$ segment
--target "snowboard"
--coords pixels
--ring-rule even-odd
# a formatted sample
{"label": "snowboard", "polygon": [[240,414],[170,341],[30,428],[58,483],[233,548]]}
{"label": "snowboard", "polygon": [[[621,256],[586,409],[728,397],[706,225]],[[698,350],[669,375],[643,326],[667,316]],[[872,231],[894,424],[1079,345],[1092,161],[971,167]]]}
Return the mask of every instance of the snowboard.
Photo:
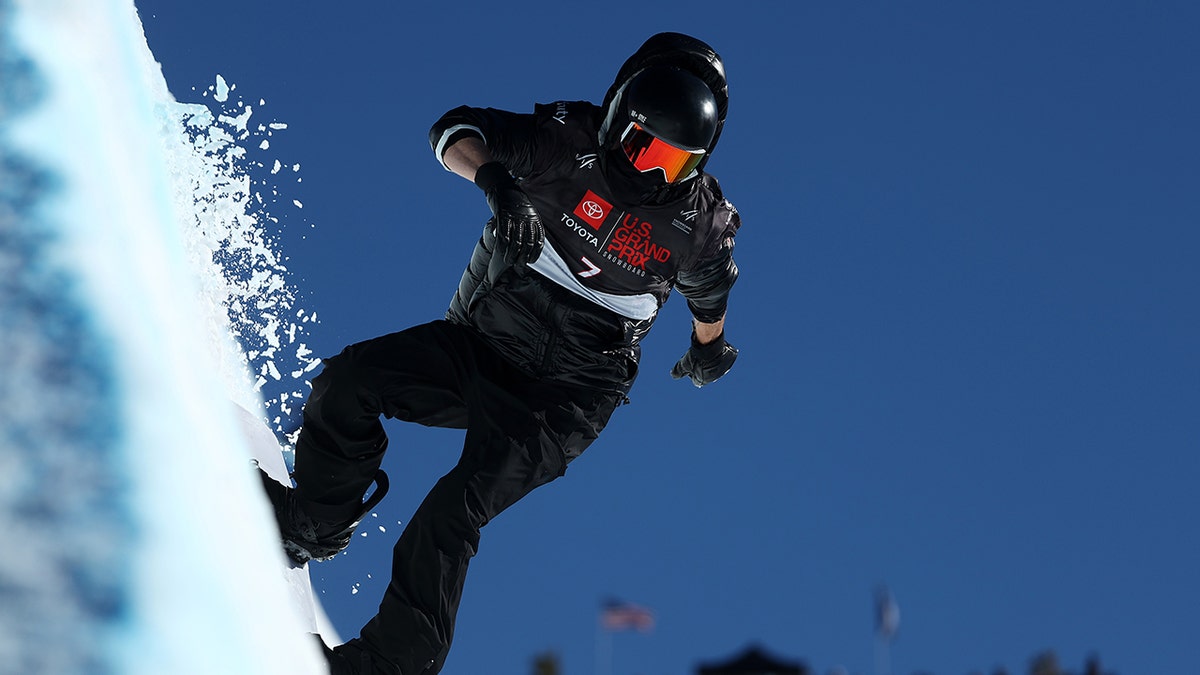
{"label": "snowboard", "polygon": [[[282,552],[280,547],[280,572],[286,583],[291,609],[310,633],[320,634],[327,643],[337,644],[338,640],[329,621],[314,594],[307,565],[298,565]],[[276,437],[261,418],[239,406],[239,424],[252,457],[270,477],[287,486],[291,484],[281,445]]]}

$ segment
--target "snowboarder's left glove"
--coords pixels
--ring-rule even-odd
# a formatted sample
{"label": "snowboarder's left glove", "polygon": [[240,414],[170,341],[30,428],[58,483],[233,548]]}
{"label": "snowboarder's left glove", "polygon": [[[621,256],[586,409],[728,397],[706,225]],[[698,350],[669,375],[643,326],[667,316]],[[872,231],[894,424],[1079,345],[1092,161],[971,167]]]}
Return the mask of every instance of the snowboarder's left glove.
{"label": "snowboarder's left glove", "polygon": [[476,172],[475,183],[484,190],[487,202],[494,215],[498,251],[508,264],[527,264],[537,260],[543,247],[545,236],[544,225],[528,197],[501,162],[495,161],[482,165]]}
{"label": "snowboarder's left glove", "polygon": [[727,373],[732,367],[738,355],[738,350],[726,342],[723,331],[713,342],[705,344],[698,343],[694,330],[691,339],[691,346],[685,355],[676,363],[671,372],[672,377],[676,379],[688,376],[697,388],[716,381]]}

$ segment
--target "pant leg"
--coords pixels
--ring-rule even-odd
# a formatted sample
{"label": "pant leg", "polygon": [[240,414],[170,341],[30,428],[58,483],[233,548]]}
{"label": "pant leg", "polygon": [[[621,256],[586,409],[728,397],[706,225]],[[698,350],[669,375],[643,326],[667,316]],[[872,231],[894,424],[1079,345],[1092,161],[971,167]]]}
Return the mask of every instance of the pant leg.
{"label": "pant leg", "polygon": [[439,672],[453,639],[454,624],[470,559],[478,550],[481,528],[497,515],[537,487],[563,474],[569,461],[579,455],[598,435],[622,397],[609,393],[563,388],[530,379],[504,362],[481,341],[467,354],[458,355],[471,363],[471,377],[463,386],[467,415],[467,432],[462,455],[457,465],[433,487],[408,524],[394,548],[392,578],[377,615],[364,626],[354,647],[367,649],[399,667],[405,675]]}
{"label": "pant leg", "polygon": [[464,378],[463,364],[455,355],[466,341],[464,328],[440,320],[348,346],[339,355],[325,360],[323,370],[313,381],[313,390],[303,410],[303,425],[297,441],[294,477],[301,503],[323,507],[311,509],[325,513],[347,511],[353,517],[381,462],[389,443],[380,420],[381,415],[429,425],[459,428],[466,426],[466,408],[460,385]]}

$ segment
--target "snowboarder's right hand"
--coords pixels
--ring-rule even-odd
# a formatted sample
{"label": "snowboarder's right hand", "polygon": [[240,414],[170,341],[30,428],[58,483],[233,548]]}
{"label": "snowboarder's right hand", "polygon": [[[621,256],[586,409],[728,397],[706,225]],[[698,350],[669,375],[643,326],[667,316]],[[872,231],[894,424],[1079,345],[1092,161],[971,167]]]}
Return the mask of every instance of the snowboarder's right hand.
{"label": "snowboarder's right hand", "polygon": [[475,182],[484,191],[487,202],[494,215],[498,251],[508,264],[526,264],[534,262],[539,256],[544,244],[545,232],[541,219],[527,196],[501,162],[495,161],[483,165],[476,171]]}

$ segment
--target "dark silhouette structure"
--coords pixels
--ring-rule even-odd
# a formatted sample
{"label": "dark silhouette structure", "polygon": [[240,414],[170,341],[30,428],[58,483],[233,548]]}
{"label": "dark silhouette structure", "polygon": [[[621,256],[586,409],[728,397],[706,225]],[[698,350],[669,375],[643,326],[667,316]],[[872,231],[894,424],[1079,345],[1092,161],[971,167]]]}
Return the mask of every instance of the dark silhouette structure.
{"label": "dark silhouette structure", "polygon": [[743,652],[724,662],[701,665],[697,671],[698,675],[814,675],[806,664],[800,661],[791,662],[782,660],[767,653],[764,649],[757,645],[751,645]]}
{"label": "dark silhouette structure", "polygon": [[[783,659],[768,652],[760,645],[752,644],[728,659],[702,663],[696,668],[695,675],[819,675],[803,661]],[[1047,650],[1036,654],[1029,659],[1027,675],[1118,675],[1112,671],[1102,669],[1098,655],[1092,655],[1087,658],[1083,670],[1063,669],[1055,652]],[[532,675],[564,675],[558,655],[550,651],[536,656],[532,662]],[[1000,666],[987,672],[991,675],[1009,675],[1009,671]],[[914,671],[911,675],[935,675],[931,670]],[[972,670],[969,675],[984,675],[984,670]]]}

